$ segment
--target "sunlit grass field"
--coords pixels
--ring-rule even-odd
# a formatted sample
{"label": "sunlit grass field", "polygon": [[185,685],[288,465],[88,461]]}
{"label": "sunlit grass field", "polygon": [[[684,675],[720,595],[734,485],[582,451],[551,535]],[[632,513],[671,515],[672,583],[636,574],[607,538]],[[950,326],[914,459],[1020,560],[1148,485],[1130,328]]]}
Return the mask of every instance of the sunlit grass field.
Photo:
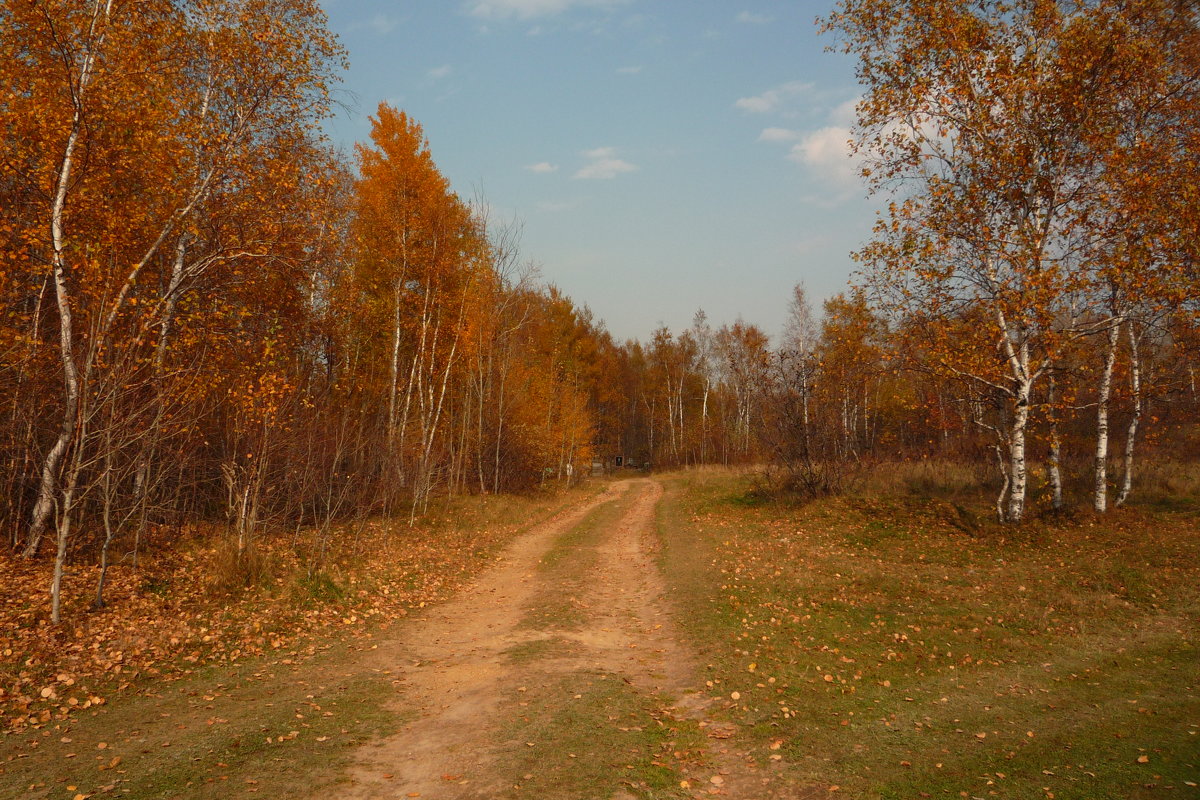
{"label": "sunlit grass field", "polygon": [[659,515],[663,565],[683,626],[708,664],[710,689],[764,760],[772,756],[799,784],[850,797],[1110,798],[1195,797],[1200,779],[1200,602],[1200,524],[1186,480],[1174,490],[1157,480],[1132,505],[1101,518],[1082,512],[1039,516],[1017,527],[1002,527],[989,517],[990,498],[969,473],[949,465],[900,466],[872,477],[852,496],[798,505],[772,502],[754,490],[753,477],[708,471],[674,477]]}

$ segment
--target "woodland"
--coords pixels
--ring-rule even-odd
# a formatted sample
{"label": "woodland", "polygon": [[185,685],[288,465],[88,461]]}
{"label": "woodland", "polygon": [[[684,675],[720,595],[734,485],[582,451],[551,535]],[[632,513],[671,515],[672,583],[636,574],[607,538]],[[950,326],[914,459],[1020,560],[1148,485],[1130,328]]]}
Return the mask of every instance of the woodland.
{"label": "woodland", "polygon": [[92,609],[106,605],[106,572],[195,539],[225,554],[233,570],[251,576],[263,541],[285,537],[316,577],[341,538],[377,519],[419,522],[445,498],[526,493],[576,482],[598,469],[662,470],[712,464],[758,466],[758,491],[794,503],[837,494],[900,462],[952,462],[980,477],[990,515],[1013,529],[1049,513],[1107,514],[1137,494],[1142,467],[1196,461],[1200,338],[1200,12],[1187,0],[843,0],[824,22],[831,45],[855,56],[863,89],[854,141],[866,184],[884,203],[851,288],[815,307],[798,283],[784,334],[774,339],[751,321],[711,322],[701,310],[687,330],[656,329],[645,341],[616,341],[587,307],[543,281],[520,248],[520,224],[489,218],[484,200],[460,196],[439,171],[419,121],[384,103],[371,115],[371,139],[342,154],[323,135],[348,57],[315,0],[0,0],[0,520],[9,575],[25,563],[48,565],[23,625],[53,627],[90,613],[63,610],[64,575],[85,564]]}

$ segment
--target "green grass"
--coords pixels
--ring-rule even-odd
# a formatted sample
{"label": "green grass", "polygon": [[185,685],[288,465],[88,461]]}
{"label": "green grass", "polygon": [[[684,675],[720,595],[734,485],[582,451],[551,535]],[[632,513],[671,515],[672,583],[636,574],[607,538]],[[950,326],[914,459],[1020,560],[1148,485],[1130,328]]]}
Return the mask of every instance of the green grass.
{"label": "green grass", "polygon": [[[781,738],[785,766],[800,783],[833,786],[852,797],[1125,798],[1196,795],[1200,775],[1200,533],[1195,518],[1142,507],[1118,511],[1105,518],[1045,519],[1009,530],[987,520],[968,532],[955,522],[962,514],[945,496],[963,497],[962,486],[916,495],[910,492],[817,501],[800,508],[739,501],[749,485],[731,476],[693,474],[673,479],[661,509],[662,563],[684,631],[709,664],[714,695],[742,694],[727,712],[755,749]],[[967,507],[987,507],[981,494]]]}
{"label": "green grass", "polygon": [[[298,775],[306,775],[306,788],[329,788],[354,747],[366,740],[390,734],[404,719],[386,707],[394,692],[388,675],[353,664],[353,659],[342,646],[335,646],[302,667],[261,662],[208,668],[139,696],[118,698],[67,723],[3,742],[8,753],[0,761],[0,798],[70,797],[96,793],[136,799],[178,798],[283,797],[294,792]],[[16,749],[23,751],[24,757],[13,758]]]}
{"label": "green grass", "polygon": [[547,638],[533,639],[515,644],[507,649],[503,654],[513,662],[528,662],[551,658],[564,658],[578,655],[581,650],[580,646],[570,640],[557,636],[551,636]]}
{"label": "green grass", "polygon": [[586,670],[567,676],[558,676],[530,688],[503,727],[512,740],[501,760],[514,796],[607,800],[622,792],[636,797],[657,798],[689,796],[681,790],[678,766],[685,754],[693,755],[703,748],[703,736],[695,722],[675,719],[664,712],[661,699],[638,692],[615,674]]}

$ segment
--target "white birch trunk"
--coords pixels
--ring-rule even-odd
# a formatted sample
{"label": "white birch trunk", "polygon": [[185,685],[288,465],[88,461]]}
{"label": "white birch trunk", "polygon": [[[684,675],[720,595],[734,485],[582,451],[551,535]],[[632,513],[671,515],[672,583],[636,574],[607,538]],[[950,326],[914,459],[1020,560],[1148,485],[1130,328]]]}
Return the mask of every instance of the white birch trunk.
{"label": "white birch trunk", "polygon": [[1016,523],[1022,519],[1026,502],[1027,476],[1026,447],[1026,431],[1029,415],[1029,382],[1025,381],[1019,384],[1010,432],[1009,453],[1009,465],[1010,481],[1007,514],[1007,521]]}
{"label": "white birch trunk", "polygon": [[1127,323],[1130,349],[1130,378],[1133,409],[1126,434],[1122,484],[1115,502],[1116,506],[1122,506],[1130,494],[1132,487],[1132,474],[1137,433],[1143,409],[1141,393],[1140,360],[1139,348],[1140,336],[1136,333],[1133,323]]}
{"label": "white birch trunk", "polygon": [[1096,443],[1094,460],[1093,507],[1097,513],[1104,513],[1107,509],[1107,468],[1109,441],[1109,408],[1111,396],[1112,382],[1122,319],[1116,318],[1109,329],[1106,344],[1105,360],[1098,389]]}
{"label": "white birch trunk", "polygon": [[1050,430],[1049,455],[1048,473],[1052,492],[1052,506],[1057,511],[1063,509],[1063,485],[1061,471],[1061,440],[1058,423],[1058,412],[1057,407],[1058,397],[1056,380],[1053,373],[1049,377],[1048,397]]}
{"label": "white birch trunk", "polygon": [[103,27],[110,15],[112,0],[96,0],[89,31],[91,42],[84,59],[73,98],[74,109],[71,126],[60,163],[54,196],[51,203],[50,216],[53,273],[60,327],[60,356],[63,372],[64,408],[59,435],[43,463],[37,499],[34,505],[27,541],[22,556],[29,557],[35,555],[54,508],[59,472],[63,459],[77,430],[80,389],[79,374],[74,351],[75,336],[73,315],[74,299],[70,283],[70,269],[66,261],[66,242],[64,224],[64,214],[76,154],[83,125],[84,100],[93,76],[98,50],[103,45],[105,34]]}

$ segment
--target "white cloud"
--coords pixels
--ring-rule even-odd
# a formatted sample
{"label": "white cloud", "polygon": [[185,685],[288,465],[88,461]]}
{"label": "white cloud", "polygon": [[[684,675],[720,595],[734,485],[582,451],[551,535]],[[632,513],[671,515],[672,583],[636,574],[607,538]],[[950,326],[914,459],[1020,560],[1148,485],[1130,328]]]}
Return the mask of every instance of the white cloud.
{"label": "white cloud", "polygon": [[792,81],[765,91],[759,95],[740,98],[735,102],[735,106],[745,111],[753,113],[764,113],[775,110],[783,101],[812,89],[813,84],[801,81]]}
{"label": "white cloud", "polygon": [[835,108],[830,114],[830,120],[833,124],[845,126],[850,126],[857,120],[857,106],[860,98],[854,98],[844,102]]}
{"label": "white cloud", "polygon": [[444,65],[431,69],[427,73],[428,77],[435,79],[441,79],[447,77],[452,73],[453,69],[450,65]]}
{"label": "white cloud", "polygon": [[774,20],[768,15],[754,13],[746,11],[742,11],[737,15],[736,20],[741,23],[754,24],[766,24]]}
{"label": "white cloud", "polygon": [[573,177],[577,179],[598,179],[605,180],[612,179],[621,174],[636,171],[639,167],[617,157],[615,148],[609,147],[602,147],[582,152],[582,155],[590,161],[577,171]]}
{"label": "white cloud", "polygon": [[792,146],[788,155],[789,159],[810,169],[820,178],[844,191],[848,191],[859,186],[861,166],[851,149],[850,142],[852,135],[848,127],[831,125],[806,134]]}
{"label": "white cloud", "polygon": [[619,74],[632,75],[640,73],[644,68],[640,65],[634,66],[626,66],[617,68],[616,72]]}
{"label": "white cloud", "polygon": [[629,0],[468,0],[464,6],[470,15],[484,19],[507,19],[511,18],[526,19],[557,15],[574,8],[609,8],[626,3]]}
{"label": "white cloud", "polygon": [[558,170],[559,166],[543,161],[525,167],[525,169],[535,173],[543,174],[552,173]]}
{"label": "white cloud", "polygon": [[855,120],[855,108],[859,99],[855,98],[846,101],[827,111],[824,126],[808,130],[800,130],[777,127],[763,128],[757,141],[787,146],[787,159],[799,165],[822,185],[822,195],[818,202],[825,205],[841,203],[862,187],[863,157],[853,152],[851,141],[853,136],[851,128]]}
{"label": "white cloud", "polygon": [[794,141],[800,138],[802,134],[798,131],[776,127],[768,127],[763,130],[759,136],[758,141],[763,142],[789,142]]}

